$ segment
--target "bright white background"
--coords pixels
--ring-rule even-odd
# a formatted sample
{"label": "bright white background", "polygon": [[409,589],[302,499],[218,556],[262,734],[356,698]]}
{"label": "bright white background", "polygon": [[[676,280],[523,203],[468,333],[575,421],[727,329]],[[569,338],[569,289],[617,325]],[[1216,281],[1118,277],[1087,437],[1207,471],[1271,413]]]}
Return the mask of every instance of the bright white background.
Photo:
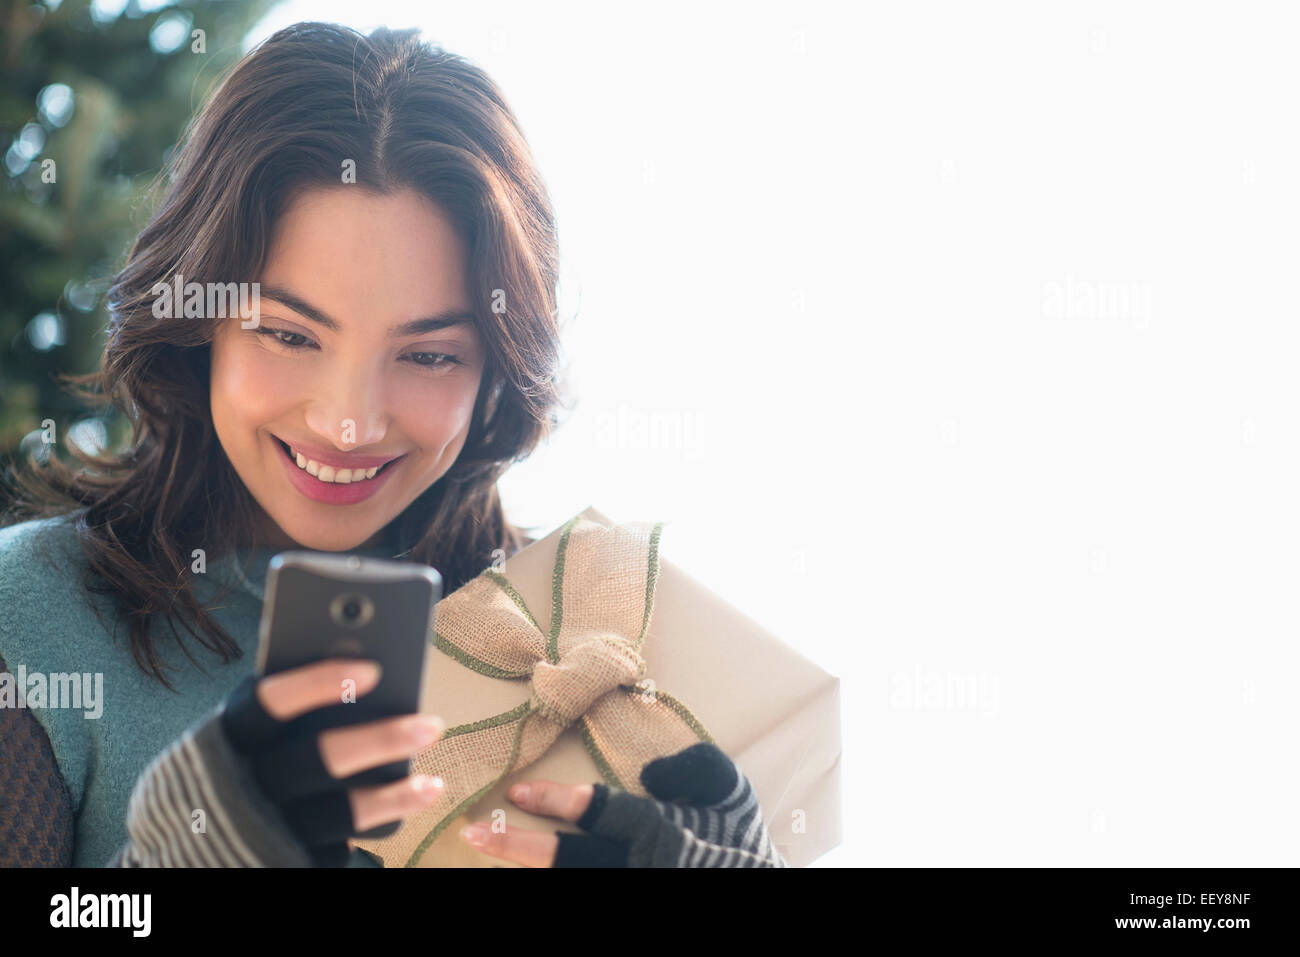
{"label": "bright white background", "polygon": [[1295,744],[1300,518],[1300,390],[1297,380],[1297,30],[1284,5],[670,3],[628,10],[612,4],[295,2],[278,9],[248,40],[300,19],[423,27],[426,37],[486,68],[519,115],[555,200],[563,244],[567,358],[579,405],[552,443],[502,482],[512,518],[549,529],[590,503],[620,521],[668,519],[664,554],[843,681],[845,844],[821,863],[850,865],[1295,865],[1300,844]]}

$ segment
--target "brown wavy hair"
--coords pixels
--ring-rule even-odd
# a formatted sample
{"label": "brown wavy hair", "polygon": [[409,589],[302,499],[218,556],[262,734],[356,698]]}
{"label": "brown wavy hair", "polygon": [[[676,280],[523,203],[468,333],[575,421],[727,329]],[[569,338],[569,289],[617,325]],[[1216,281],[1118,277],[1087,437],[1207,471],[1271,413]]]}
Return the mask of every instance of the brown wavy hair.
{"label": "brown wavy hair", "polygon": [[468,250],[468,288],[487,357],[465,444],[453,466],[383,530],[394,554],[438,568],[448,593],[487,568],[497,548],[511,555],[528,539],[505,518],[496,482],[509,465],[528,456],[557,423],[559,340],[557,324],[558,243],[551,203],[516,118],[493,81],[471,62],[420,40],[416,30],[378,29],[366,36],[339,25],[305,22],[280,30],[233,67],[187,128],[182,145],[153,182],[156,207],[108,292],[109,326],[99,369],[90,375],[62,377],[79,396],[119,408],[132,426],[126,451],[90,453],[68,444],[80,466],[67,466],[55,456],[13,472],[13,501],[0,525],[82,509],[75,526],[89,565],[86,588],[112,597],[129,624],[132,653],[140,667],[168,687],[150,632],[153,619],[163,618],[184,650],[178,622],[202,645],[230,661],[240,649],[192,595],[188,573],[191,548],[201,542],[210,556],[253,543],[256,504],[226,457],[214,431],[209,400],[211,321],[155,319],[153,287],[181,273],[187,283],[255,277],[262,270],[276,221],[301,189],[340,183],[344,159],[354,160],[357,187],[385,193],[412,187],[437,203],[451,219]]}

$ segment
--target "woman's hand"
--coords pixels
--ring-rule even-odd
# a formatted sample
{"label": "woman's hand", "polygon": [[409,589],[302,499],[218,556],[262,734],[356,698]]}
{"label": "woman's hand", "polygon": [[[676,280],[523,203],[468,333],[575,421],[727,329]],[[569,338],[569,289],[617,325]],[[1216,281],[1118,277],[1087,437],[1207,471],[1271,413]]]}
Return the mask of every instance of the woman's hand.
{"label": "woman's hand", "polygon": [[444,728],[437,716],[411,714],[316,732],[295,729],[295,719],[325,707],[341,705],[343,688],[352,687],[357,700],[374,689],[379,679],[379,669],[371,662],[349,659],[330,659],[245,682],[232,693],[223,712],[223,725],[234,748],[249,759],[262,790],[280,809],[288,824],[319,866],[345,865],[349,852],[346,839],[353,836],[382,837],[395,833],[404,818],[429,805],[441,791],[442,780],[421,775],[382,785],[346,787],[344,779],[378,766],[408,758],[435,743]]}
{"label": "woman's hand", "polygon": [[706,741],[645,765],[640,780],[652,798],[641,798],[602,784],[567,785],[538,779],[519,783],[508,791],[511,800],[530,814],[561,819],[578,825],[588,834],[546,833],[515,828],[496,834],[484,823],[462,829],[461,838],[489,855],[530,867],[788,867],[770,840],[752,784],[724,753]]}
{"label": "woman's hand", "polygon": [[[348,785],[349,776],[408,757],[436,741],[442,730],[438,718],[407,715],[321,731],[320,708],[343,707],[374,689],[380,676],[373,662],[334,658],[262,678],[246,677],[210,712],[172,741],[140,774],[129,798],[126,823],[127,839],[107,864],[112,867],[346,866],[349,856],[348,836],[383,837],[395,832],[403,818],[433,801],[442,785],[421,776],[375,786]],[[342,692],[349,687],[355,694],[347,700]]]}

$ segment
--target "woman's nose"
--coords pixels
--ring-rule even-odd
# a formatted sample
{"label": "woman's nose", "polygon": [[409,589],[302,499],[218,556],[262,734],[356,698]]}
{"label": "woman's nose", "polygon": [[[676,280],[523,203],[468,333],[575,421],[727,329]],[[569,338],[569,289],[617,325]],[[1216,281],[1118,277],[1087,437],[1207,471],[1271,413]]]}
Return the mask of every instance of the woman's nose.
{"label": "woman's nose", "polygon": [[388,417],[382,376],[377,372],[361,372],[355,369],[348,372],[343,370],[318,386],[318,393],[311,402],[306,415],[307,425],[318,434],[328,438],[341,448],[363,447],[381,442],[386,434]]}

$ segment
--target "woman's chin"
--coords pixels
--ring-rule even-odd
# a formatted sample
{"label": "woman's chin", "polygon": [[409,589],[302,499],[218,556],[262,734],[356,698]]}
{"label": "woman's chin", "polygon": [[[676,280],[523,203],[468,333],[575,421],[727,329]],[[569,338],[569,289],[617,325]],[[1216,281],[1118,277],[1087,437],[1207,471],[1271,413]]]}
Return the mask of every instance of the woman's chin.
{"label": "woman's chin", "polygon": [[349,533],[341,529],[326,532],[319,529],[312,531],[305,531],[296,535],[290,532],[290,536],[295,542],[294,548],[315,551],[346,552],[366,548],[378,530],[372,529]]}
{"label": "woman's chin", "polygon": [[370,527],[371,523],[358,524],[353,522],[336,521],[332,522],[309,516],[285,516],[279,520],[268,516],[264,518],[258,539],[258,545],[284,550],[332,551],[338,552],[358,550],[369,547],[382,529]]}

